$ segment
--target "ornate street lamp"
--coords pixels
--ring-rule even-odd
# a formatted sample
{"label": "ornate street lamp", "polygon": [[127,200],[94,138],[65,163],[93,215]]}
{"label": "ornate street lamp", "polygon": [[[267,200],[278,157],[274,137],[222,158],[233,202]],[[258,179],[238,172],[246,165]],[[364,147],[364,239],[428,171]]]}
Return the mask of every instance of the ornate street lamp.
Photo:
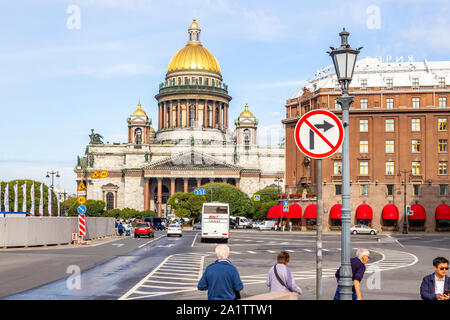
{"label": "ornate street lamp", "polygon": [[46,178],[50,178],[50,174],[51,176],[51,206],[53,212],[53,203],[54,185],[54,176],[55,174],[57,178],[60,178],[59,171],[50,171],[52,172],[47,172]]}
{"label": "ornate street lamp", "polygon": [[354,70],[357,56],[362,48],[352,49],[348,43],[349,32],[344,29],[340,34],[341,40],[341,46],[337,49],[330,47],[332,51],[327,53],[332,57],[333,63],[336,71],[336,75],[342,90],[342,96],[336,100],[341,105],[342,111],[342,119],[344,130],[343,152],[342,155],[343,164],[342,185],[342,211],[341,219],[342,223],[341,238],[341,264],[339,286],[341,300],[351,300],[353,283],[352,278],[352,270],[350,262],[350,223],[351,219],[350,208],[350,176],[349,153],[349,109],[355,98],[348,95],[349,84],[352,80]]}
{"label": "ornate street lamp", "polygon": [[406,174],[409,173],[409,178],[411,178],[413,176],[411,171],[405,170],[400,170],[397,176],[400,177],[401,177],[403,172],[404,176],[404,184],[403,182],[404,190],[404,207],[403,205],[404,212],[403,227],[402,234],[408,234],[407,216],[406,203]]}

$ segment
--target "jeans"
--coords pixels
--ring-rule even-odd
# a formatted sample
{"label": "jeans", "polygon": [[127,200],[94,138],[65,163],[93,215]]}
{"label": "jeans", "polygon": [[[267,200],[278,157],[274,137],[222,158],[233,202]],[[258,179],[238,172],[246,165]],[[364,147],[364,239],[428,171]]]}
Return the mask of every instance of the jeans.
{"label": "jeans", "polygon": [[[338,285],[337,287],[333,301],[334,300],[340,300],[340,288]],[[355,291],[353,291],[352,294],[352,300],[357,300],[357,296]]]}

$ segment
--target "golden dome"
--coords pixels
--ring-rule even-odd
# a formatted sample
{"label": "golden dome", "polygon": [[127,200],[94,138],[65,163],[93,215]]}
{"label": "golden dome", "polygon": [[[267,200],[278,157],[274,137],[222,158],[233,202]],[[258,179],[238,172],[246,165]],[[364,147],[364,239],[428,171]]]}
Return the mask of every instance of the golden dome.
{"label": "golden dome", "polygon": [[240,115],[240,117],[254,117],[254,116],[248,109],[248,104],[245,105],[245,109]]}
{"label": "golden dome", "polygon": [[196,19],[193,19],[193,21],[190,26],[189,28],[192,29],[199,29],[199,26],[197,22],[196,23]]}
{"label": "golden dome", "polygon": [[[190,26],[189,32],[189,40],[185,47],[179,50],[172,58],[168,66],[167,73],[175,71],[186,70],[191,70],[210,71],[221,75],[221,70],[218,61],[211,52],[201,45],[199,38],[200,29],[195,19]],[[199,29],[197,30],[191,30],[193,29]]]}
{"label": "golden dome", "polygon": [[153,133],[155,132],[155,129],[152,127],[150,127],[150,132]]}
{"label": "golden dome", "polygon": [[146,113],[141,109],[141,105],[140,100],[138,104],[138,109],[133,112],[133,115],[145,115],[146,117]]}

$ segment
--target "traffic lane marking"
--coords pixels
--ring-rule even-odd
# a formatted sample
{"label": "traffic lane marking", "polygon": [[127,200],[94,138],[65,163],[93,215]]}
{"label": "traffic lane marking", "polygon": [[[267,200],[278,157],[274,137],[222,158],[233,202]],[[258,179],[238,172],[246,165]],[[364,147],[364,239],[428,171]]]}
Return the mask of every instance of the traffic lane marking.
{"label": "traffic lane marking", "polygon": [[166,237],[163,235],[155,239],[153,239],[143,244],[138,247],[139,249],[151,243],[160,239],[161,238]]}

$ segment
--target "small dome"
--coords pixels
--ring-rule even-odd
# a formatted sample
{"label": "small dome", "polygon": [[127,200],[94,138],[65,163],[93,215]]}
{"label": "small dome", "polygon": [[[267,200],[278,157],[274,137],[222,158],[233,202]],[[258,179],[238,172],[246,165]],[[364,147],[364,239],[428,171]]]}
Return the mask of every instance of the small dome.
{"label": "small dome", "polygon": [[197,23],[195,18],[194,18],[192,23],[191,24],[189,28],[192,29],[200,29],[198,23]]}
{"label": "small dome", "polygon": [[248,104],[245,105],[245,109],[240,115],[240,117],[254,117],[254,116],[248,109]]}
{"label": "small dome", "polygon": [[133,112],[133,115],[145,115],[146,117],[146,113],[141,109],[141,105],[140,100],[138,104],[138,109]]}

